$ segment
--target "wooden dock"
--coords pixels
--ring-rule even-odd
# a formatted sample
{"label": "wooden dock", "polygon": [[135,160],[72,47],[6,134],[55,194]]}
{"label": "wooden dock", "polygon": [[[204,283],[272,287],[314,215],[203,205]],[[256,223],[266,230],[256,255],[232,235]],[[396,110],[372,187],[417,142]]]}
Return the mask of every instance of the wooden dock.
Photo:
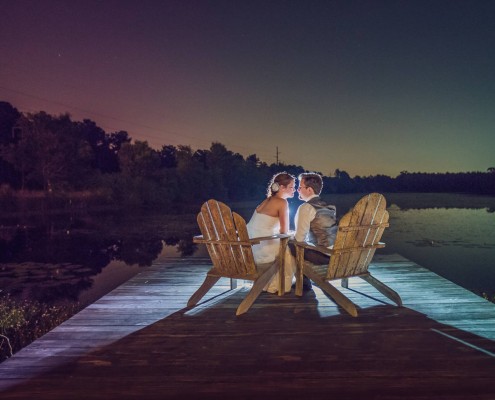
{"label": "wooden dock", "polygon": [[355,278],[350,280],[349,296],[360,308],[358,318],[353,318],[340,309],[317,288],[300,298],[291,293],[282,297],[266,293],[261,295],[247,314],[236,318],[235,310],[249,288],[244,286],[228,292],[228,281],[224,280],[194,309],[185,309],[186,301],[201,283],[208,268],[208,259],[171,259],[146,268],[139,274],[0,365],[0,393],[1,399],[222,399],[450,399],[495,399],[495,305],[398,255],[377,256],[369,270],[403,297],[404,307],[398,308],[369,285]]}

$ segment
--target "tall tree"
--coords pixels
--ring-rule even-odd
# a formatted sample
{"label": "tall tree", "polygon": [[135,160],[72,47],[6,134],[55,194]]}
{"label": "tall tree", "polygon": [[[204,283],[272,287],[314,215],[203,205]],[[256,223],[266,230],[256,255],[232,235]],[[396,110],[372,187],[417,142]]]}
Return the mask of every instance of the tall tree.
{"label": "tall tree", "polygon": [[164,168],[176,168],[177,166],[177,149],[175,146],[171,145],[163,145],[161,150],[159,154],[160,155],[161,165]]}
{"label": "tall tree", "polygon": [[19,140],[5,147],[2,153],[5,159],[12,163],[21,175],[21,188],[51,190],[55,188],[73,188],[79,186],[88,174],[90,165],[91,149],[87,142],[82,138],[77,127],[71,120],[69,114],[53,117],[44,112],[34,114],[29,113],[19,118],[18,125],[20,132]]}
{"label": "tall tree", "polygon": [[134,144],[128,143],[123,144],[118,154],[119,156],[120,166],[122,173],[132,177],[151,177],[157,174],[160,164],[160,158],[158,153],[148,145],[147,141],[136,141]]}
{"label": "tall tree", "polygon": [[17,122],[21,115],[19,111],[8,102],[0,101],[0,145],[5,144],[13,143],[15,140],[15,132],[14,128]]}
{"label": "tall tree", "polygon": [[0,101],[0,183],[7,183],[12,186],[16,186],[18,175],[15,170],[14,166],[2,157],[4,147],[15,142],[16,140],[16,133],[19,132],[15,128],[17,122],[21,115],[19,111],[9,103],[7,102]]}
{"label": "tall tree", "polygon": [[120,171],[119,161],[118,154],[120,150],[124,144],[130,144],[132,139],[131,139],[126,131],[118,131],[106,135],[107,146],[109,153],[108,159],[106,159],[106,169],[101,172],[116,172]]}

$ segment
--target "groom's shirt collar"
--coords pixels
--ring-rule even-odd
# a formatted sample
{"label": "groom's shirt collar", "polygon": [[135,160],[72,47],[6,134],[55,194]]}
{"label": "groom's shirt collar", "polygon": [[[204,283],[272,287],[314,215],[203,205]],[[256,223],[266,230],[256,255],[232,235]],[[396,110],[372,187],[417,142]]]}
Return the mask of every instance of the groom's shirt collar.
{"label": "groom's shirt collar", "polygon": [[319,196],[315,194],[313,195],[306,200],[307,203],[309,201],[316,197],[320,197]]}

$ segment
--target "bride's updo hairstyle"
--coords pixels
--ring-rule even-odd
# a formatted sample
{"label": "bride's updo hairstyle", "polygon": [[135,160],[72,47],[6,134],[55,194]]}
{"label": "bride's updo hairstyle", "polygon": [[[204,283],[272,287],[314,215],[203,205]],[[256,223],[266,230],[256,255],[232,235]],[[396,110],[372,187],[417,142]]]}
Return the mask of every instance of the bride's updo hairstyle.
{"label": "bride's updo hairstyle", "polygon": [[268,186],[267,193],[267,197],[270,197],[274,195],[280,190],[280,186],[283,185],[283,186],[287,186],[293,181],[295,181],[295,177],[293,175],[289,174],[286,172],[281,172],[276,174],[275,173],[271,179]]}

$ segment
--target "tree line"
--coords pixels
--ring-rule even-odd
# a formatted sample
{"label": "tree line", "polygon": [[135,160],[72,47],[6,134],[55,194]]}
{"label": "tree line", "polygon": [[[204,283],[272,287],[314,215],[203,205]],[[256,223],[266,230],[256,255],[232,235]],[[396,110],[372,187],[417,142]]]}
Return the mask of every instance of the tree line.
{"label": "tree line", "polygon": [[[149,207],[196,203],[212,198],[227,201],[236,201],[262,198],[269,180],[274,173],[284,171],[297,175],[305,170],[303,166],[280,163],[266,164],[254,154],[245,157],[229,150],[221,143],[213,142],[209,148],[193,150],[189,145],[164,145],[158,150],[151,148],[146,141],[133,141],[127,132],[121,131],[107,133],[92,120],[73,121],[69,114],[54,116],[42,111],[35,113],[22,113],[9,103],[0,101],[0,194],[12,191],[42,191],[46,193],[63,193],[79,191],[87,191],[113,204]],[[488,168],[487,172],[439,173],[402,172],[396,178],[383,175],[350,177],[347,172],[337,169],[329,176],[324,176],[324,194],[379,191],[384,192],[463,192],[481,194],[495,194],[495,168]]]}

